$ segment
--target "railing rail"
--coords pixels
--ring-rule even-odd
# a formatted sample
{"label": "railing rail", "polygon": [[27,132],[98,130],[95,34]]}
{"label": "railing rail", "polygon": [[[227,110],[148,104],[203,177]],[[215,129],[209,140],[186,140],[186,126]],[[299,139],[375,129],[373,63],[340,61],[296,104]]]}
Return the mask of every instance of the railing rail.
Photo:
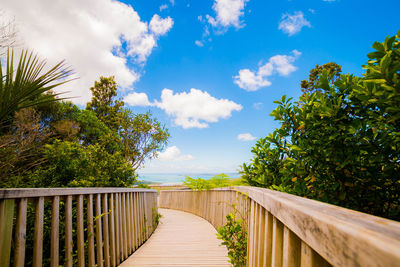
{"label": "railing rail", "polygon": [[[47,265],[54,266],[117,266],[147,240],[150,235],[154,230],[153,222],[157,209],[157,191],[148,189],[118,188],[41,188],[39,189],[0,189],[0,266],[23,266],[27,263],[37,266]],[[45,243],[50,245],[50,255],[44,255],[43,247]],[[50,233],[46,232],[44,225],[50,225]],[[28,255],[26,249],[29,245],[33,253]],[[27,233],[27,229],[33,231]],[[30,227],[27,223],[31,223]]]}
{"label": "railing rail", "polygon": [[193,213],[206,219],[217,228],[225,223],[225,216],[233,210],[232,204],[247,219],[248,225],[248,266],[400,266],[400,223],[312,200],[288,194],[260,188],[239,186],[205,191],[177,190],[161,191],[159,202],[160,208],[168,208],[181,210]]}

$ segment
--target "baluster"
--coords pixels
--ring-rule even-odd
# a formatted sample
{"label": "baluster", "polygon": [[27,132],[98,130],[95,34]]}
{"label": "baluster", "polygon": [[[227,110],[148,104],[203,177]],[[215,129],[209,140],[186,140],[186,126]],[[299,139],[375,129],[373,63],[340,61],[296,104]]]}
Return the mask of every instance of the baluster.
{"label": "baluster", "polygon": [[283,248],[283,224],[275,217],[273,217],[273,234],[272,255],[272,266],[276,267],[281,266],[282,266],[282,260],[283,252],[282,254]]}
{"label": "baluster", "polygon": [[24,266],[25,254],[26,231],[27,213],[27,198],[23,198],[19,200],[17,212],[17,220],[15,238],[14,264],[14,266],[18,267],[19,266]]}
{"label": "baluster", "polygon": [[59,196],[55,196],[53,197],[52,206],[52,210],[51,231],[51,264],[50,262],[51,267],[58,267],[59,265]]}
{"label": "baluster", "polygon": [[116,259],[117,265],[121,262],[120,251],[120,232],[119,215],[119,193],[115,194],[115,215],[114,213],[115,219],[115,227],[116,245]]}
{"label": "baluster", "polygon": [[85,265],[84,240],[84,228],[83,207],[84,203],[83,199],[83,195],[79,195],[77,198],[77,238],[78,266],[80,267],[84,267]]}
{"label": "baluster", "polygon": [[122,229],[123,247],[123,251],[124,259],[126,259],[128,255],[127,238],[127,226],[126,201],[126,193],[122,193],[122,203],[121,207],[122,213],[121,211],[122,219]]}
{"label": "baluster", "polygon": [[43,222],[44,210],[44,197],[40,197],[36,200],[35,211],[35,215],[34,236],[33,259],[33,267],[41,267],[42,265],[43,249],[42,250],[43,244],[43,226],[44,220]]}
{"label": "baluster", "polygon": [[72,255],[73,250],[72,229],[72,196],[68,196],[66,197],[65,206],[65,266],[72,267],[73,263],[73,253]]}
{"label": "baluster", "polygon": [[104,263],[105,267],[109,267],[110,265],[110,250],[109,231],[109,218],[108,212],[109,214],[108,203],[108,194],[106,193],[104,194],[103,195],[103,204],[104,224],[103,228],[104,244]]}
{"label": "baluster", "polygon": [[111,249],[110,253],[111,259],[111,266],[115,266],[117,265],[116,258],[116,239],[115,220],[115,210],[114,195],[116,195],[112,193],[111,192],[109,201],[111,211],[109,215],[110,225],[110,241]]}
{"label": "baluster", "polygon": [[95,266],[95,257],[94,236],[93,215],[93,195],[89,194],[87,198],[87,229],[88,249],[88,265],[91,267]]}
{"label": "baluster", "polygon": [[263,266],[268,266],[268,267],[272,266],[272,252],[273,242],[272,244],[273,239],[272,235],[273,231],[273,217],[266,209],[265,211],[265,229],[264,233],[265,245],[265,251],[263,261]]}
{"label": "baluster", "polygon": [[301,240],[291,231],[285,226],[284,227],[284,233],[283,254],[283,266],[286,267],[295,267],[300,266],[301,262]]}
{"label": "baluster", "polygon": [[97,262],[97,266],[99,267],[103,267],[103,251],[102,244],[103,240],[102,235],[102,218],[101,213],[102,215],[101,208],[101,194],[96,194],[96,248]]}
{"label": "baluster", "polygon": [[265,210],[264,208],[260,206],[258,220],[259,229],[259,233],[258,238],[259,236],[258,243],[257,262],[258,266],[264,267],[264,260],[265,248],[265,244],[267,240],[265,238],[265,225],[266,227],[265,220]]}
{"label": "baluster", "polygon": [[14,213],[15,201],[14,199],[5,199],[0,201],[0,266],[8,266],[10,261],[11,243],[12,238],[13,222]]}

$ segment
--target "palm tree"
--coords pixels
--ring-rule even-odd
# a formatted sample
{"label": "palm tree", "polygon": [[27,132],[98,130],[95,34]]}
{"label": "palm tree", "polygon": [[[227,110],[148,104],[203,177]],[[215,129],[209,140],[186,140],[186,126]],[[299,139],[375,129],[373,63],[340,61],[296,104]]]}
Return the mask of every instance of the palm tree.
{"label": "palm tree", "polygon": [[66,79],[72,74],[72,70],[65,66],[64,60],[58,63],[48,71],[43,73],[43,69],[46,63],[44,60],[39,60],[39,58],[31,52],[25,51],[21,52],[17,68],[14,71],[14,55],[13,51],[8,51],[6,61],[5,73],[3,75],[3,67],[0,59],[0,125],[2,125],[14,116],[15,112],[21,109],[38,105],[43,103],[61,100],[55,97],[60,94],[55,94],[50,91],[54,88],[71,80]]}

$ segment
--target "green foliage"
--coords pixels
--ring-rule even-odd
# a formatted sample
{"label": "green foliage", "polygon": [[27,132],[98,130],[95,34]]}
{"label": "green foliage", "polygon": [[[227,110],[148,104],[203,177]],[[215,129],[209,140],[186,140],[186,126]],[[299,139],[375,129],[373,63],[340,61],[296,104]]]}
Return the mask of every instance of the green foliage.
{"label": "green foliage", "polygon": [[141,183],[136,186],[138,188],[151,189],[151,187],[150,186],[146,184]]}
{"label": "green foliage", "polygon": [[356,77],[350,74],[335,77],[336,72],[325,69],[318,73],[316,80],[312,82],[317,90],[308,90],[295,102],[283,96],[280,101],[274,101],[279,106],[270,114],[282,125],[266,137],[260,139],[252,150],[254,156],[250,164],[244,164],[241,173],[250,185],[268,187],[323,201],[380,216],[400,220],[400,95],[400,35],[393,37],[387,37],[383,43],[374,43],[375,52],[370,53],[364,77]]}
{"label": "green foliage", "polygon": [[119,126],[121,111],[124,105],[123,101],[114,99],[117,95],[117,84],[115,81],[114,76],[109,77],[100,77],[100,81],[95,81],[94,87],[90,88],[93,96],[91,102],[87,103],[86,109],[94,111],[99,119],[106,124],[109,128],[114,130],[118,130]]}
{"label": "green foliage", "polygon": [[6,60],[5,72],[3,75],[3,67],[0,59],[0,123],[4,128],[4,124],[9,125],[12,118],[16,112],[24,108],[36,106],[42,103],[57,101],[54,94],[43,94],[56,87],[67,82],[66,78],[71,74],[71,70],[65,67],[62,61],[43,74],[40,74],[45,66],[45,61],[39,61],[38,57],[33,55],[33,53],[28,54],[28,51],[22,51],[19,58],[18,68],[14,68],[14,53],[9,51]]}
{"label": "green foliage", "polygon": [[208,190],[212,188],[212,187],[211,183],[207,180],[200,178],[192,178],[188,176],[185,176],[185,179],[183,183],[186,186],[194,190],[200,191],[204,190]]}
{"label": "green foliage", "polygon": [[153,221],[152,223],[153,229],[157,229],[155,228],[157,227],[159,223],[161,218],[163,217],[162,214],[158,213],[158,211],[157,207],[153,207],[152,210],[153,215],[152,218],[153,216]]}
{"label": "green foliage", "polygon": [[332,83],[336,81],[340,76],[341,70],[342,72],[342,67],[334,62],[330,62],[322,65],[317,65],[310,71],[309,78],[308,80],[302,80],[301,83],[301,90],[305,93],[311,93],[316,90],[321,90],[318,86],[318,82],[324,70],[332,77],[331,81]]}
{"label": "green foliage", "polygon": [[[227,221],[226,224],[218,229],[217,237],[222,240],[223,240],[222,245],[225,245],[228,249],[228,256],[232,265],[236,267],[241,267],[246,266],[247,256],[247,224],[243,217],[238,218],[238,214],[236,209],[234,213],[229,213],[226,217]],[[236,207],[233,205],[234,209]]]}
{"label": "green foliage", "polygon": [[194,190],[202,191],[203,190],[208,190],[213,188],[217,188],[230,186],[239,185],[243,185],[243,183],[241,179],[230,179],[228,175],[227,175],[223,173],[216,175],[207,180],[208,179],[198,178],[192,178],[186,175],[183,184],[186,186]]}
{"label": "green foliage", "polygon": [[107,152],[105,148],[99,144],[90,145],[83,147],[78,143],[74,142],[56,140],[53,144],[46,145],[44,152],[44,157],[47,164],[37,169],[28,175],[28,180],[34,187],[124,187],[132,185],[135,180],[136,176],[129,163],[125,161],[123,155],[119,152],[111,154]]}

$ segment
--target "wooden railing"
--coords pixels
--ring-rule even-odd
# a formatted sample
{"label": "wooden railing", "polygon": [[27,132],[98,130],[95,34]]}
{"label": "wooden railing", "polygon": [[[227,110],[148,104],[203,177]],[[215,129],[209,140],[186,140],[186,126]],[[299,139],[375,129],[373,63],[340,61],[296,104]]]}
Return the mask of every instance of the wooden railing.
{"label": "wooden railing", "polygon": [[[53,188],[49,189],[0,189],[0,266],[23,266],[27,263],[37,267],[44,265],[57,266],[117,266],[147,240],[153,231],[153,223],[154,217],[157,212],[157,191],[148,189],[108,188]],[[49,251],[48,255],[43,255],[45,251]],[[48,244],[51,249],[46,249]]]}
{"label": "wooden railing", "polygon": [[234,211],[232,204],[234,204],[235,208],[248,221],[248,237],[247,266],[332,266],[400,266],[400,223],[308,199],[266,189],[240,186],[199,192],[181,190],[161,191],[159,203],[160,208],[171,208],[193,213],[206,219],[216,228],[225,224],[225,217],[227,213]]}

